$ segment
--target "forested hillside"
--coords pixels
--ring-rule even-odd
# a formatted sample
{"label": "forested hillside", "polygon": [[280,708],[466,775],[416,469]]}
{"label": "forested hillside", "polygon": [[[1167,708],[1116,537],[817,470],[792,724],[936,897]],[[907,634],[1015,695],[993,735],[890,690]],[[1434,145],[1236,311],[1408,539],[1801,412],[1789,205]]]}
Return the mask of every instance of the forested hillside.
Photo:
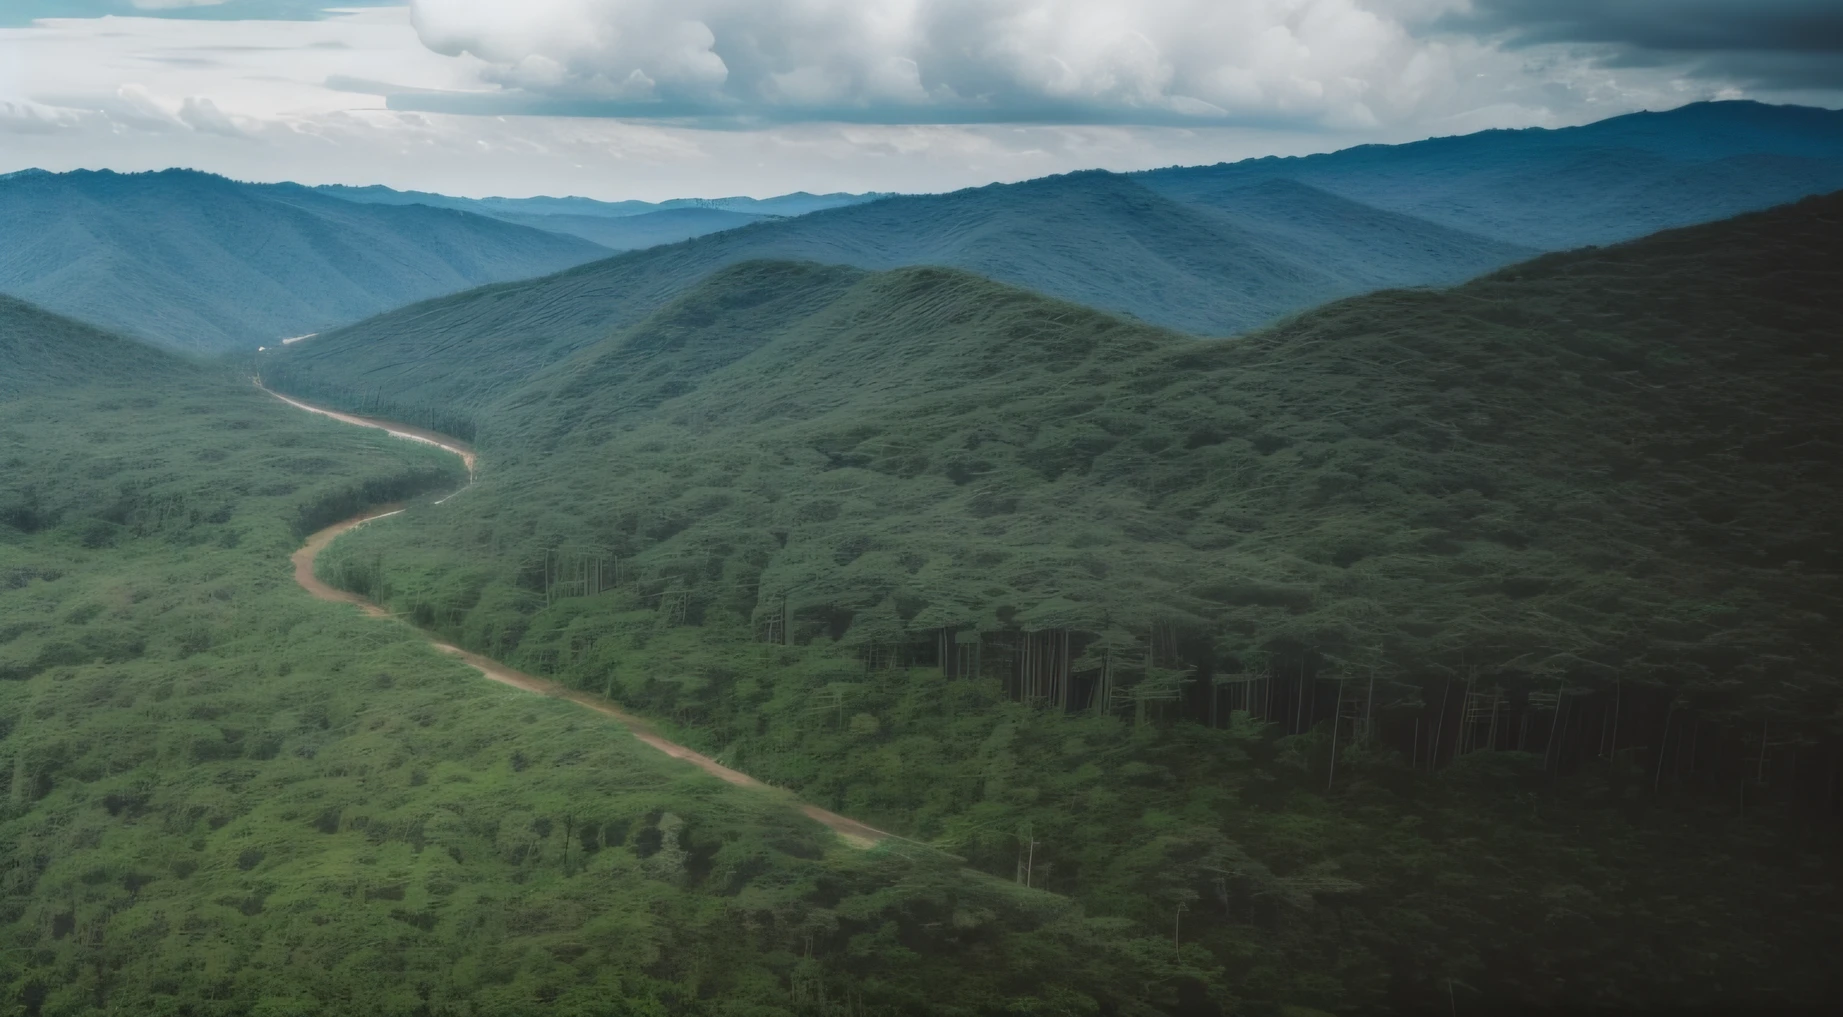
{"label": "forested hillside", "polygon": [[724,266],[761,258],[806,260],[879,269],[918,264],[954,266],[1079,302],[1209,334],[1239,329],[1338,296],[1389,285],[1454,282],[1534,251],[1489,241],[1303,188],[1234,208],[1203,210],[1162,198],[1116,174],[1088,172],[938,195],[897,197],[728,231],[601,262],[540,280],[489,288],[400,310],[326,336],[287,354],[284,369],[302,385],[364,391],[368,408],[404,414],[413,403],[470,403],[502,392],[528,374],[645,317]]}
{"label": "forested hillside", "polygon": [[48,312],[22,301],[0,295],[0,398],[12,398],[31,390],[57,385],[82,386],[92,377],[138,377],[152,384],[184,376],[197,369],[175,355]]}
{"label": "forested hillside", "polygon": [[305,190],[247,185],[207,174],[176,170],[141,174],[79,171],[60,175],[34,171],[0,177],[0,291],[86,321],[183,349],[200,351],[245,350],[354,321],[410,302],[500,281],[539,276],[611,253],[588,241],[460,212],[420,206],[360,205]]}
{"label": "forested hillside", "polygon": [[913,264],[954,267],[1073,302],[1206,336],[1239,332],[1342,296],[1389,287],[1452,284],[1547,249],[1624,240],[1665,227],[1708,221],[1843,187],[1843,112],[1737,102],[1692,105],[1666,113],[1633,115],[1566,130],[1495,131],[1397,146],[1369,146],[1299,159],[1265,159],[1120,176],[1091,172],[936,195],[896,197],[728,231],[599,263],[540,280],[463,294],[377,317],[292,352],[286,369],[304,385],[347,392],[371,410],[404,416],[418,405],[470,405],[498,395],[531,373],[644,318],[719,268],[755,258],[802,260],[880,270]]}
{"label": "forested hillside", "polygon": [[[637,324],[579,347],[492,403],[419,408],[425,418],[464,417],[482,453],[481,483],[461,497],[351,535],[321,573],[469,646],[676,721],[705,750],[864,819],[944,845],[986,871],[1072,895],[1093,913],[1170,926],[1247,998],[1361,1012],[1429,1012],[1465,986],[1477,1006],[1808,1005],[1839,988],[1820,948],[1840,931],[1835,824],[1789,832],[1837,811],[1840,586],[1833,479],[1843,459],[1843,377],[1833,360],[1843,287],[1843,195],[1617,246],[1538,258],[1445,292],[1382,291],[1234,340],[1200,340],[937,268],[883,272],[757,261],[723,270]],[[296,370],[293,354],[267,362],[264,375],[302,394],[362,403],[365,394]],[[580,309],[560,301],[530,325],[555,330]]]}
{"label": "forested hillside", "polygon": [[1203,167],[1179,167],[1134,174],[1134,180],[1173,199],[1207,207],[1222,202],[1240,206],[1254,186],[1277,180],[1318,188],[1358,202],[1504,241],[1554,250],[1621,241],[1658,230],[1709,221],[1843,188],[1843,111],[1742,101],[1693,103],[1670,111],[1629,114],[1574,128],[1498,130],[1392,146],[1368,145],[1328,154],[1289,158],[1269,157]]}
{"label": "forested hillside", "polygon": [[[376,504],[462,483],[459,463],[432,449],[300,413],[231,378],[10,303],[0,310],[0,484],[0,1008],[19,1014],[403,1015],[964,1013],[1075,1012],[1174,1013],[1186,1002],[1236,999],[1209,958],[1172,953],[1164,928],[1088,916],[1070,899],[966,871],[955,859],[915,846],[863,851],[846,846],[775,794],[737,789],[661,755],[578,706],[505,688],[432,651],[412,629],[309,598],[290,581],[288,557],[306,532]],[[37,364],[28,384],[9,369]]]}

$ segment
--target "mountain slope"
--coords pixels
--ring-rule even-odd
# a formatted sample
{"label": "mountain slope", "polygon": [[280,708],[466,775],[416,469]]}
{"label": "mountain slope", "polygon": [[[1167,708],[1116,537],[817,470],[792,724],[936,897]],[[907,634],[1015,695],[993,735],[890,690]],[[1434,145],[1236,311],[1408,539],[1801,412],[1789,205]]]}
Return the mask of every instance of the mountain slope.
{"label": "mountain slope", "polygon": [[511,212],[492,213],[496,218],[521,225],[576,236],[617,252],[642,249],[667,244],[762,221],[765,216],[721,209],[692,207],[665,209],[633,215],[613,216],[569,214],[530,214]]}
{"label": "mountain slope", "polygon": [[1496,130],[1393,146],[1369,145],[1323,155],[1257,159],[1205,167],[1174,168],[1133,174],[1135,180],[1175,200],[1210,204],[1211,195],[1235,191],[1262,181],[1287,179],[1360,202],[1506,241],[1556,249],[1615,242],[1665,228],[1713,220],[1843,187],[1843,111],[1736,101],[1693,104],[1666,112],[1631,114],[1567,129]]}
{"label": "mountain slope", "polygon": [[891,196],[878,192],[813,194],[803,191],[761,199],[743,196],[719,198],[684,198],[655,202],[628,200],[608,202],[582,197],[466,198],[419,191],[400,191],[379,185],[359,187],[340,185],[318,185],[313,191],[355,202],[398,205],[423,204],[509,219],[528,216],[588,216],[616,218],[673,210],[702,209],[756,215],[795,216],[825,209],[856,204]]}
{"label": "mountain slope", "polygon": [[495,281],[539,275],[606,255],[605,248],[580,240],[450,210],[359,205],[296,188],[257,187],[187,170],[131,175],[82,171],[64,174],[29,172],[0,178],[0,230],[9,240],[0,250],[0,290],[66,314],[183,349],[212,350],[245,348],[346,323],[404,303]]}
{"label": "mountain slope", "polygon": [[[1811,611],[1843,614],[1834,524],[1822,478],[1843,463],[1843,431],[1827,408],[1843,402],[1843,377],[1828,357],[1843,269],[1843,195],[1732,221],[1526,263],[1445,293],[1389,292],[1332,305],[1275,330],[1228,342],[1203,342],[942,270],[882,272],[757,261],[723,270],[643,322],[543,370],[484,410],[478,436],[492,469],[473,504],[528,521],[518,529],[619,549],[636,567],[715,554],[723,584],[683,581],[692,599],[757,616],[789,589],[814,609],[872,612],[894,600],[912,632],[947,626],[1068,628],[1091,634],[1170,623],[1245,647],[1312,646],[1340,655],[1375,646],[1405,669],[1472,664],[1525,670],[1619,668],[1693,686],[1713,659],[1768,644],[1804,674],[1822,674],[1835,651]],[[1688,623],[1712,597],[1723,604],[1721,623]],[[1648,561],[1641,573],[1614,567],[1636,553]],[[739,576],[747,595],[719,592]]]}
{"label": "mountain slope", "polygon": [[414,414],[414,406],[474,401],[616,328],[632,324],[722,266],[763,258],[840,263],[874,270],[922,264],[953,266],[1071,300],[1205,333],[1231,332],[1334,297],[1386,285],[1451,282],[1532,252],[1400,216],[1352,207],[1348,200],[1303,188],[1285,196],[1285,210],[1242,214],[1191,207],[1158,196],[1117,174],[1089,172],[930,196],[906,196],[744,227],[575,269],[552,277],[464,294],[389,313],[271,358],[277,378],[325,397],[363,399],[368,409]]}
{"label": "mountain slope", "polygon": [[63,385],[82,385],[99,376],[117,375],[150,384],[190,371],[190,366],[170,353],[49,312],[22,301],[0,295],[0,398],[10,398],[30,390]]}
{"label": "mountain slope", "polygon": [[[1068,900],[973,873],[938,851],[865,852],[841,843],[780,794],[736,787],[655,751],[575,704],[509,690],[430,648],[415,631],[303,595],[286,564],[307,533],[362,510],[466,483],[458,460],[431,447],[289,409],[229,371],[146,347],[142,363],[121,352],[139,345],[0,300],[0,869],[6,875],[0,1008],[17,1014],[496,1014],[791,1014],[787,1001],[814,985],[871,1013],[926,1013],[942,998],[969,1003],[963,1013],[1000,1015],[1016,997],[1043,993],[1088,1012],[1174,1013],[1162,954],[1147,960],[1137,941],[1162,942],[1162,926],[1088,920]],[[811,942],[817,954],[797,973],[791,960]],[[19,395],[21,367],[40,384]]]}
{"label": "mountain slope", "polygon": [[[1064,299],[1202,334],[1223,334],[1259,325],[1336,297],[1384,287],[1447,284],[1528,256],[1536,248],[1626,239],[1662,225],[1707,220],[1843,185],[1843,112],[1716,102],[1559,131],[1496,131],[1400,146],[1370,146],[1304,159],[1274,159],[1122,176],[1091,172],[929,196],[905,196],[746,227],[620,258],[514,287],[465,294],[359,324],[277,365],[297,386],[374,411],[414,415],[439,405],[473,404],[580,346],[640,320],[713,270],[753,258],[807,260],[879,270],[920,263],[958,267]],[[442,423],[465,428],[450,412]]]}
{"label": "mountain slope", "polygon": [[[1767,992],[1795,1011],[1834,988],[1836,845],[1796,846],[1838,803],[1826,764],[1843,745],[1839,651],[1843,368],[1834,356],[1843,312],[1843,194],[1608,248],[1544,256],[1446,291],[1391,291],[1350,299],[1236,340],[1203,341],[948,270],[747,262],[717,272],[640,322],[581,348],[479,410],[480,481],[462,497],[348,536],[321,573],[471,647],[676,721],[685,742],[909,836],[937,838],[976,867],[1069,894],[1094,913],[1167,921],[1216,961],[1245,992],[1350,1012],[1437,1013],[1451,957],[1489,943],[1467,985],[1483,1012],[1681,1009]],[[1768,931],[1723,916],[1760,912],[1759,898],[1789,918]],[[1291,887],[1285,927],[1258,909]],[[1311,995],[1262,987],[1290,977],[1315,981]]]}

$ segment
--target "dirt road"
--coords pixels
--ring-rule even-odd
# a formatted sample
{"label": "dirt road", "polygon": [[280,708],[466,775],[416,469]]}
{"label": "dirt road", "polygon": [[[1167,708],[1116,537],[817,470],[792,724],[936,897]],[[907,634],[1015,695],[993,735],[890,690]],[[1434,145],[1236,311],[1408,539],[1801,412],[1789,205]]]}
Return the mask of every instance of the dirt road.
{"label": "dirt road", "polygon": [[[457,657],[492,680],[533,693],[563,699],[607,717],[626,728],[637,739],[660,752],[689,763],[732,784],[777,794],[785,793],[662,736],[646,722],[602,698],[506,667],[498,662],[429,637],[429,641],[436,650]],[[402,506],[387,505],[316,532],[291,556],[296,582],[316,599],[356,605],[369,617],[398,620],[385,609],[357,595],[331,587],[315,577],[314,559],[341,534],[364,524],[403,512]],[[291,406],[351,424],[384,430],[394,435],[435,445],[461,457],[472,477],[477,459],[469,447],[446,436],[393,422],[341,413],[293,399],[263,388],[266,393]],[[835,831],[845,842],[865,849],[895,836],[814,805],[795,802],[801,812]]]}

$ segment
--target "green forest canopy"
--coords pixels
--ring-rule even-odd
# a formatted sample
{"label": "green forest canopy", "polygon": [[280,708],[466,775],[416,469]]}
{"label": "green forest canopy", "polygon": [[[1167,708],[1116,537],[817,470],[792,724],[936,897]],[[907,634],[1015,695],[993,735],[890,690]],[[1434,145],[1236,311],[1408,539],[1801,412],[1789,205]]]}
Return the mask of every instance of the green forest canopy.
{"label": "green forest canopy", "polygon": [[[1090,639],[1138,646],[1155,625],[1203,635],[1221,668],[1261,652],[1305,650],[1368,661],[1409,677],[1479,668],[1511,680],[1638,681],[1675,688],[1705,710],[1834,716],[1840,607],[1833,477],[1843,455],[1843,380],[1832,354],[1843,281],[1838,196],[1612,247],[1543,257],[1445,292],[1391,291],[1341,302],[1265,331],[1226,341],[1201,341],[936,268],[882,272],[756,262],[723,271],[646,321],[582,350],[476,413],[484,479],[466,500],[420,518],[412,539],[443,550],[449,571],[434,611],[541,611],[546,556],[564,547],[618,564],[627,580],[683,600],[690,618],[717,611],[759,622],[791,606],[804,630],[864,644],[932,639],[934,629],[1075,630]],[[289,372],[284,360],[275,377],[304,395],[336,398],[347,389]]]}
{"label": "green forest canopy", "polygon": [[[1170,932],[1173,955],[1219,966],[1231,1010],[1258,1014],[1282,1003],[1342,1012],[1804,1005],[1834,993],[1823,945],[1836,939],[1834,828],[1795,833],[1807,795],[1834,809],[1834,687],[1821,617],[1835,611],[1828,471],[1841,447],[1832,418],[1838,198],[1614,248],[1546,258],[1444,293],[1387,293],[1345,302],[1240,340],[1203,342],[938,269],[873,274],[785,262],[738,265],[652,318],[477,406],[482,480],[463,495],[348,535],[324,556],[321,573],[460,643],[608,696],[676,728],[679,739],[814,802],[952,851],[974,869],[1069,896],[1091,914]],[[1367,703],[1328,681],[1281,685],[1298,710],[1243,702],[1217,716],[1161,692],[1205,656],[1222,668],[1291,642],[1437,693],[1379,738]],[[1017,702],[1018,653],[1074,628],[1063,667],[1127,658],[1128,699],[1079,716]],[[1519,701],[1519,730],[1445,709],[1480,663],[1494,682],[1551,668],[1604,691]],[[911,665],[952,624],[991,650],[982,671]],[[1640,678],[1669,684],[1693,709],[1659,695],[1638,710]]]}
{"label": "green forest canopy", "polygon": [[[1092,544],[1131,566],[1122,539],[1189,547],[1157,456],[1248,443],[1246,456],[1302,456],[1316,432],[1282,426],[1266,455],[1249,434],[1165,447],[1124,431],[1146,463],[1109,467],[1119,442],[1051,476],[1032,453],[1043,418],[970,409],[990,434],[970,450],[932,405],[1006,395],[932,346],[964,333],[1006,340],[959,351],[1019,382],[1022,404],[1060,405],[1039,375],[1107,382],[1058,423],[1101,403],[1112,427],[1184,372],[1220,384],[1211,362],[1183,358],[1218,348],[945,272],[862,273],[756,264],[727,279],[726,302],[678,307],[483,413],[484,480],[461,496],[358,531],[336,545],[326,568],[424,624],[643,707],[707,751],[823,803],[949,849],[846,853],[774,799],[750,797],[646,755],[572,707],[503,690],[430,653],[412,632],[308,600],[287,582],[285,558],[304,532],[367,505],[459,482],[458,466],[433,452],[285,410],[247,386],[168,360],[174,382],[105,370],[134,353],[89,330],[29,391],[0,402],[0,736],[6,786],[0,967],[16,1006],[41,1013],[137,1012],[308,1013],[1123,1013],[1423,1012],[1459,997],[1462,1006],[1800,1005],[1834,997],[1835,839],[1753,780],[1694,796],[1736,766],[1641,767],[1628,751],[1553,787],[1542,759],[1514,751],[1470,753],[1428,778],[1372,740],[1324,726],[1289,735],[1240,711],[1218,727],[1065,716],[1011,702],[999,687],[865,652],[921,623],[889,592],[861,611],[847,605],[883,573],[835,550],[790,645],[763,644],[751,617],[776,552],[810,554],[823,536],[810,510],[857,526],[859,484],[924,536],[937,524],[1000,552],[1040,485],[1111,484],[1128,511],[1099,511]],[[626,535],[585,511],[616,495],[619,462],[571,445],[593,435],[656,474],[635,477],[673,499]],[[751,491],[773,549],[765,560],[684,542],[694,527],[724,525]],[[596,596],[544,595],[578,531],[618,573]],[[742,383],[733,368],[775,348],[810,351],[815,385]],[[688,502],[672,474],[728,434],[737,468]],[[1627,264],[1626,291],[1707,252],[1687,244],[1684,258]],[[893,319],[915,325],[882,359],[904,371],[868,368]],[[1134,589],[1156,607],[1190,594],[1153,576]],[[24,357],[0,328],[0,354],[39,363],[65,354],[55,341]],[[1781,306],[1775,336],[1808,319],[1795,301]],[[603,379],[636,402],[624,408],[594,398]],[[1001,501],[972,505],[991,468]],[[1282,330],[1302,364],[1319,348]],[[1721,238],[1746,251],[1746,223]],[[597,530],[553,530],[586,515]],[[1009,578],[1018,564],[974,563]]]}
{"label": "green forest canopy", "polygon": [[1047,1000],[1079,1012],[1165,1013],[1180,993],[1230,998],[1208,957],[1174,956],[1159,930],[1089,918],[1069,899],[981,876],[932,851],[849,849],[778,796],[736,789],[649,749],[577,706],[501,687],[432,651],[415,631],[310,599],[291,582],[288,557],[305,532],[374,504],[462,484],[460,465],[443,453],[291,410],[233,378],[16,304],[0,305],[0,363],[35,368],[0,404],[0,1009],[33,1017],[94,1014],[297,1015],[814,1014],[878,1012],[1013,1013]]}

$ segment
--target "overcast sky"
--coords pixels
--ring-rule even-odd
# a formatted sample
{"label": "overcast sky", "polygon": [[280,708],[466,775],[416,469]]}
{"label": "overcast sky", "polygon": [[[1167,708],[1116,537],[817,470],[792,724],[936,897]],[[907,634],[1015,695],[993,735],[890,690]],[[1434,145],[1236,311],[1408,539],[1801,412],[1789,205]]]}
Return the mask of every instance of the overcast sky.
{"label": "overcast sky", "polygon": [[1504,127],[1562,126],[1714,97],[1843,106],[1843,0],[418,0],[330,5],[324,0],[0,0],[0,170],[193,166],[246,179],[373,184],[473,195],[581,194],[608,199],[852,190],[934,191],[1089,167],[1124,169],[1307,152]]}

